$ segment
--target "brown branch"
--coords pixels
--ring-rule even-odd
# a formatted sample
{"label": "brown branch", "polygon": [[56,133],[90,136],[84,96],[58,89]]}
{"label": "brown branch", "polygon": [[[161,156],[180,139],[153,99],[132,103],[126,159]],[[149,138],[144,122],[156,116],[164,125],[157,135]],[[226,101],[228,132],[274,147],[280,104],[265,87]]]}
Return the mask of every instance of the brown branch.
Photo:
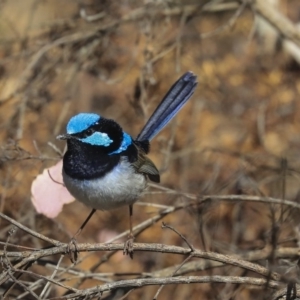
{"label": "brown branch", "polygon": [[238,201],[253,202],[264,203],[289,206],[296,209],[300,209],[300,204],[296,202],[289,200],[281,199],[270,197],[255,196],[241,195],[211,195],[199,196],[195,194],[181,192],[179,191],[154,184],[150,183],[149,186],[151,186],[161,190],[163,192],[148,192],[148,194],[174,194],[186,197],[188,199],[197,201],[199,205],[200,204],[206,201],[215,200],[220,200],[234,202]]}
{"label": "brown branch", "polygon": [[286,17],[277,10],[271,5],[270,5],[268,1],[262,0],[246,0],[250,3],[253,10],[262,17],[274,27],[281,35],[290,40],[294,42],[298,45],[300,45],[300,32],[294,24]]}
{"label": "brown branch", "polygon": [[[167,228],[173,231],[174,232],[187,244],[191,251],[188,257],[179,265],[175,268],[171,276],[173,277],[193,256],[194,248],[190,242],[179,232],[173,227],[169,225],[168,225],[163,222],[162,227],[163,228]],[[156,300],[161,292],[165,285],[164,284],[160,286],[155,295],[152,300]]]}
{"label": "brown branch", "polygon": [[25,226],[11,218],[0,212],[0,218],[7,220],[9,222],[17,227],[33,236],[50,243],[52,245],[58,246],[62,245],[62,243],[58,241],[47,237]]}
{"label": "brown branch", "polygon": [[[144,286],[155,285],[185,284],[200,283],[217,283],[238,284],[253,285],[263,287],[265,287],[267,281],[263,279],[248,277],[222,276],[192,276],[184,277],[180,276],[180,277],[154,278],[137,279],[127,280],[123,280],[111,283],[105,284],[101,286],[85,289],[79,292],[61,297],[50,298],[50,300],[61,299],[73,299],[86,295],[93,296],[108,292],[115,289],[124,288],[140,288]],[[273,288],[277,288],[279,285],[279,283],[273,281],[269,281],[268,287]]]}
{"label": "brown branch", "polygon": [[[238,267],[254,272],[263,276],[270,276],[271,279],[276,280],[280,280],[280,275],[275,272],[270,272],[270,270],[250,262],[241,260],[235,257],[212,252],[208,252],[197,249],[193,250],[193,257],[206,259],[214,261],[222,262],[222,263]],[[47,249],[43,249],[38,251],[22,253],[23,257],[22,261],[13,266],[15,270],[20,269],[26,265],[42,258],[45,257],[57,254],[67,254],[68,243],[63,245]],[[191,251],[190,249],[176,246],[170,246],[161,244],[134,243],[133,248],[135,252],[141,251],[163,253],[169,253],[181,255],[189,255]],[[82,244],[77,244],[78,252],[103,251],[123,251],[124,247],[124,243],[115,243],[111,244],[95,243],[96,244],[80,243]],[[0,285],[8,279],[7,272],[3,272],[0,276]]]}
{"label": "brown branch", "polygon": [[244,2],[237,7],[236,11],[226,24],[225,24],[210,32],[200,34],[200,38],[204,39],[207,38],[215,36],[233,27],[235,24],[237,20],[245,9],[247,4],[245,0]]}
{"label": "brown branch", "polygon": [[[299,299],[298,297],[294,298],[295,297],[289,298],[285,297],[287,296],[287,287],[286,287],[284,288],[283,288],[276,292],[271,299],[276,300],[285,299],[289,300],[287,299]],[[300,286],[298,285],[296,285],[296,295],[293,296],[295,296],[300,295]]]}

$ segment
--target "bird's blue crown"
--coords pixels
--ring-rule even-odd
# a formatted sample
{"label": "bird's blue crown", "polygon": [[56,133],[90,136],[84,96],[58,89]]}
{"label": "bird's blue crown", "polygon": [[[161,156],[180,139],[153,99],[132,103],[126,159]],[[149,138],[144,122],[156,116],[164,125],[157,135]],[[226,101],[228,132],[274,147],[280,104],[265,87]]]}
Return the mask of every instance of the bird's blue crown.
{"label": "bird's blue crown", "polygon": [[76,115],[71,118],[67,125],[67,133],[70,134],[76,134],[82,132],[87,129],[92,125],[96,124],[100,119],[101,118],[99,115],[92,113],[81,113]]}
{"label": "bird's blue crown", "polygon": [[[123,139],[120,142],[118,149],[111,152],[108,154],[118,154],[126,150],[132,143],[132,139],[130,135],[122,131],[122,130],[118,125],[117,129],[119,129],[117,133],[115,132],[114,127],[117,125],[114,121],[103,118],[96,114],[92,113],[81,113],[72,117],[67,125],[67,134],[74,135],[79,135],[82,133],[86,132],[85,136],[78,138],[80,141],[91,145],[98,146],[108,147],[114,142],[116,138]],[[121,135],[119,137],[119,130]],[[87,131],[90,130],[90,132]]]}

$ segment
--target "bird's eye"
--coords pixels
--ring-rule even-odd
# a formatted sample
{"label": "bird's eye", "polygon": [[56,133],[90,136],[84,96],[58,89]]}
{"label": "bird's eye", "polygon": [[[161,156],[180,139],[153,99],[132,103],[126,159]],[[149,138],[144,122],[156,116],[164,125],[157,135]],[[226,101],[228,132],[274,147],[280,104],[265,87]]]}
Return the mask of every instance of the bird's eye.
{"label": "bird's eye", "polygon": [[94,130],[90,128],[91,129],[86,130],[85,134],[86,132],[86,136],[89,136],[93,134],[94,132]]}

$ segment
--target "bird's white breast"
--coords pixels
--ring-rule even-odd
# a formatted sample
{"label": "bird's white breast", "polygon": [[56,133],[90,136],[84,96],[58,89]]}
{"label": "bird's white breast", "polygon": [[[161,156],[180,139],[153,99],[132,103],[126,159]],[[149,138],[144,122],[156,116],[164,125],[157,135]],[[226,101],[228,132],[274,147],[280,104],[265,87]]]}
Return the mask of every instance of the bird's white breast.
{"label": "bird's white breast", "polygon": [[82,180],[72,178],[63,171],[63,179],[66,186],[70,193],[78,200],[88,206],[97,209],[104,210],[108,210],[120,207],[121,206],[133,204],[137,199],[146,187],[146,179],[144,175],[137,173],[127,160],[126,158],[122,158],[119,164],[111,171],[104,176],[98,179]]}

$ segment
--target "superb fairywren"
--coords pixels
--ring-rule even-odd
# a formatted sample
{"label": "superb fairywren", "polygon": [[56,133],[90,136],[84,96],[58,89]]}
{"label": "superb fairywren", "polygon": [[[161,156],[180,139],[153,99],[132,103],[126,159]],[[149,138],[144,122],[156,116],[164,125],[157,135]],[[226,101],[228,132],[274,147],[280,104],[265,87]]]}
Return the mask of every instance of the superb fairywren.
{"label": "superb fairywren", "polygon": [[187,72],[174,84],[154,112],[135,140],[130,135],[123,131],[119,124],[112,120],[104,118],[94,113],[80,113],[71,118],[67,125],[66,134],[56,137],[67,141],[67,151],[63,158],[63,180],[66,187],[76,199],[93,208],[88,220],[96,209],[103,210],[108,210],[128,205],[130,209],[130,242],[125,245],[125,253],[132,253],[132,243],[133,239],[131,222],[132,206],[146,187],[148,179],[155,182],[160,182],[159,172],[154,164],[146,155],[149,151],[149,143],[154,136],[160,132],[190,98],[194,92],[197,84],[196,77],[193,73]]}

